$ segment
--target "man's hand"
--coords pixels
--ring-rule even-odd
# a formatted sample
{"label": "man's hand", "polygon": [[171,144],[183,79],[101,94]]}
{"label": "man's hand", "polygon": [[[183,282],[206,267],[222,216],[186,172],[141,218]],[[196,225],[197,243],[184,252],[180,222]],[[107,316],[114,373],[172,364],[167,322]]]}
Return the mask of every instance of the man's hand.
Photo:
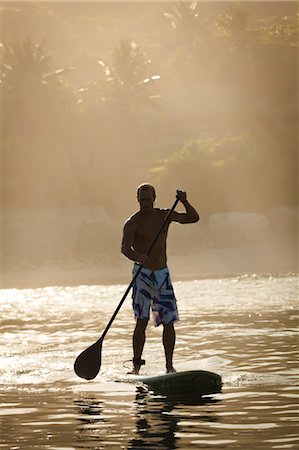
{"label": "man's hand", "polygon": [[187,195],[185,191],[177,190],[176,193],[176,198],[184,205],[185,211],[184,213],[179,213],[175,211],[173,211],[171,218],[172,221],[180,223],[194,223],[198,221],[199,220],[199,216],[197,212],[193,206],[189,203],[187,199]]}
{"label": "man's hand", "polygon": [[177,190],[176,193],[176,197],[180,202],[185,203],[187,200],[187,193],[185,191]]}
{"label": "man's hand", "polygon": [[149,257],[147,255],[141,254],[143,255],[138,255],[137,263],[141,264],[142,266],[146,266],[147,262],[148,264]]}

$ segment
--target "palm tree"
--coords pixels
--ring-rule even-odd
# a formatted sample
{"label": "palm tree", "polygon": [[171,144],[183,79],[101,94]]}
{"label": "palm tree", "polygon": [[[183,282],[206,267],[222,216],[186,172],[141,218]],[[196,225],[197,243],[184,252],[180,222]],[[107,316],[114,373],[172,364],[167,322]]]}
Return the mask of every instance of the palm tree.
{"label": "palm tree", "polygon": [[218,18],[216,25],[218,29],[219,43],[222,48],[221,55],[221,78],[233,85],[241,88],[250,89],[251,82],[255,75],[255,52],[254,50],[257,38],[255,29],[250,20],[250,12],[239,2],[228,4],[224,14],[221,14]]}
{"label": "palm tree", "polygon": [[250,22],[250,13],[246,8],[242,6],[241,2],[236,2],[238,3],[229,4],[226,12],[220,19],[220,24],[227,32],[231,40],[232,49],[243,50],[248,43],[248,36],[250,32],[249,28]]}
{"label": "palm tree", "polygon": [[1,57],[1,79],[2,81],[8,89],[17,85],[20,79],[25,79],[29,82],[33,82],[36,80],[42,81],[42,75],[50,70],[51,65],[50,56],[45,50],[45,41],[39,44],[33,44],[30,38],[28,38],[23,41],[6,42],[1,44],[1,48],[2,52]]}
{"label": "palm tree", "polygon": [[[12,192],[18,191],[18,201],[26,203],[23,197],[23,192],[29,192],[32,198],[27,201],[39,204],[42,199],[36,197],[36,192],[41,192],[46,184],[52,184],[58,173],[61,177],[68,171],[70,166],[67,155],[65,141],[66,130],[70,127],[68,108],[69,103],[68,90],[63,82],[62,76],[66,71],[62,69],[53,71],[50,53],[46,49],[45,41],[34,44],[29,37],[22,41],[2,42],[0,49],[0,71],[1,111],[3,115],[0,119],[2,126],[2,153],[4,171],[3,176],[7,202],[16,201]],[[64,184],[68,184],[68,180],[64,179]]]}
{"label": "palm tree", "polygon": [[124,109],[128,114],[135,114],[137,106],[139,115],[141,110],[145,110],[150,107],[156,105],[159,98],[158,93],[153,93],[154,87],[160,79],[160,75],[151,73],[151,60],[147,58],[145,53],[134,41],[128,40],[122,40],[113,50],[110,65],[101,59],[97,61],[101,70],[98,80],[91,87],[80,90],[80,102],[84,103],[89,94],[89,102],[105,105],[106,113],[109,105],[123,113]]}
{"label": "palm tree", "polygon": [[203,32],[205,27],[203,15],[199,8],[199,2],[195,1],[196,2],[180,2],[176,3],[170,12],[163,13],[164,15],[170,22],[173,29],[179,36],[179,38],[188,41],[189,45],[193,45],[197,43],[202,40],[204,34]]}
{"label": "palm tree", "polygon": [[211,76],[210,64],[214,46],[214,37],[212,34],[212,27],[209,18],[204,15],[201,2],[196,1],[192,2],[181,2],[175,3],[170,10],[163,14],[170,23],[173,35],[169,59],[170,69],[171,73],[176,77],[195,83]]}
{"label": "palm tree", "polygon": [[142,49],[134,41],[128,40],[122,40],[114,49],[111,56],[111,65],[99,58],[98,62],[101,72],[96,82],[90,87],[81,90],[81,95],[80,102],[90,104],[85,109],[94,116],[96,114],[107,122],[110,118],[114,128],[116,125],[119,129],[128,130],[132,128],[136,133],[141,131],[155,113],[161,109],[159,93],[155,90],[161,77],[157,74],[153,74],[151,68],[151,62]]}
{"label": "palm tree", "polygon": [[[46,41],[34,44],[30,38],[21,41],[17,40],[10,42],[5,42],[1,44],[0,51],[0,85],[2,97],[5,124],[4,129],[6,133],[13,129],[16,133],[16,127],[20,131],[21,123],[24,123],[23,132],[28,126],[31,133],[33,125],[36,131],[37,126],[49,122],[49,115],[58,115],[67,104],[67,90],[62,78],[67,70],[61,69],[53,71],[52,66],[51,55],[46,49]],[[28,121],[28,117],[34,116],[34,121]]]}
{"label": "palm tree", "polygon": [[[121,182],[114,177],[119,177],[119,172],[115,170],[115,160],[121,168],[131,158],[135,158],[142,148],[145,154],[150,154],[144,150],[151,148],[153,139],[158,139],[152,130],[158,119],[161,106],[159,101],[160,97],[156,89],[159,83],[160,76],[152,72],[150,59],[146,55],[143,49],[132,40],[123,40],[112,50],[110,63],[98,58],[100,73],[96,82],[80,92],[83,122],[88,123],[88,132],[86,138],[89,143],[88,153],[93,164],[89,171],[91,183],[95,186],[99,184],[99,178],[106,186],[111,186],[105,198],[112,204],[117,200],[110,194],[114,192],[112,188]],[[132,176],[133,169],[129,169]],[[92,190],[97,193],[97,188]]]}

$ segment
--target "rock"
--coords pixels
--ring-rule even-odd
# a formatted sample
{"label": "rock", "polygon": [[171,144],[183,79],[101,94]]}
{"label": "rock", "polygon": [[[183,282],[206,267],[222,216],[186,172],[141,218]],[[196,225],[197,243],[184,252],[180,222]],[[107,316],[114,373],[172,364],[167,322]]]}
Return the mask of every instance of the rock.
{"label": "rock", "polygon": [[52,259],[56,257],[65,257],[72,253],[77,241],[79,232],[82,225],[86,222],[109,223],[109,218],[105,210],[100,207],[82,207],[80,208],[45,208],[10,210],[6,210],[2,211],[0,216],[2,228],[2,257],[6,265],[12,260],[27,260],[39,265],[45,260]]}
{"label": "rock", "polygon": [[299,209],[295,207],[282,206],[274,209],[267,215],[272,225],[274,232],[276,238],[286,239],[295,237],[299,232]]}
{"label": "rock", "polygon": [[262,214],[256,213],[228,212],[230,213],[217,213],[210,216],[208,223],[208,232],[210,244],[219,247],[223,247],[257,242],[272,239],[273,237],[273,230],[270,222],[268,218]]}

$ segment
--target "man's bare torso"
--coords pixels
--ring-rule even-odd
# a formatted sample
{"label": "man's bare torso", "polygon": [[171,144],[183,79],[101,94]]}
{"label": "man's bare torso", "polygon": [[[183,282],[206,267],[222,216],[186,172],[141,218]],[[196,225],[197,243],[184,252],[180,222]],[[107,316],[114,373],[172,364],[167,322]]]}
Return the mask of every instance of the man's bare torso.
{"label": "man's bare torso", "polygon": [[[165,218],[169,210],[163,209],[155,208],[149,212],[139,211],[130,218],[128,222],[130,226],[133,236],[132,246],[137,254],[147,254],[148,251],[154,239],[158,233]],[[166,242],[169,225],[169,222],[163,230],[149,256],[148,262],[145,267],[155,271],[163,268],[167,265],[166,246]]]}

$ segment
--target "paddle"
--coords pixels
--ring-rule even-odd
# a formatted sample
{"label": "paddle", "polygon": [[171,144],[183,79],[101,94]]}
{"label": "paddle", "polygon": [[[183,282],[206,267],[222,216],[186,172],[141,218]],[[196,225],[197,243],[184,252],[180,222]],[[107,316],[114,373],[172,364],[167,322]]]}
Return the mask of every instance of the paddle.
{"label": "paddle", "polygon": [[[125,292],[117,307],[105,329],[101,337],[93,344],[82,352],[76,359],[74,364],[74,368],[75,372],[78,376],[87,380],[94,379],[97,375],[100,369],[101,363],[101,356],[102,344],[105,337],[115,318],[119,311],[136,279],[142,268],[142,266],[140,265],[131,282]],[[174,210],[179,200],[177,197],[172,207],[169,211],[164,220],[158,232],[145,255],[149,256],[152,250],[166,225],[169,218],[171,214]]]}

